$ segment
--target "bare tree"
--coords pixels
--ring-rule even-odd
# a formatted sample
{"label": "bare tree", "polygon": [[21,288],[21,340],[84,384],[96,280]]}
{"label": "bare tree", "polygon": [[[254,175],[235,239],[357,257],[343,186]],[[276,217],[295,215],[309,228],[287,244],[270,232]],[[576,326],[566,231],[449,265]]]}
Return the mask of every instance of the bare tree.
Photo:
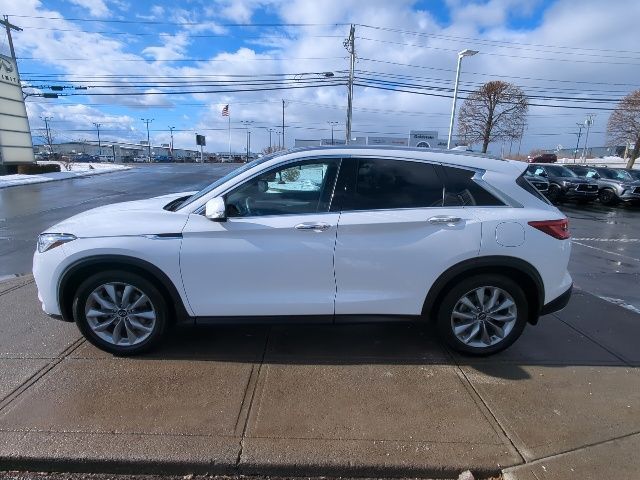
{"label": "bare tree", "polygon": [[460,137],[469,143],[482,142],[482,152],[486,153],[489,143],[500,140],[516,140],[521,138],[525,126],[528,109],[528,100],[524,92],[515,85],[500,81],[490,81],[482,86],[477,90],[469,94],[463,103],[458,115],[458,132]]}
{"label": "bare tree", "polygon": [[626,146],[630,140],[634,145],[626,168],[632,168],[640,153],[640,90],[636,90],[622,99],[614,111],[610,115],[607,128],[607,134],[610,144],[618,145],[623,144]]}

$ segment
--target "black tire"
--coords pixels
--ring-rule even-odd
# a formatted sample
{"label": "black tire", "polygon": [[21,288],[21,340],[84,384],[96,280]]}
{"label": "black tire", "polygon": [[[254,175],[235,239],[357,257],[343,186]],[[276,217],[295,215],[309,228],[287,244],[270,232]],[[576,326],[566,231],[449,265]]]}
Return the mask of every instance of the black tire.
{"label": "black tire", "polygon": [[562,190],[560,186],[553,184],[551,184],[548,189],[547,194],[547,198],[553,203],[558,203],[561,201],[562,195]]}
{"label": "black tire", "polygon": [[[87,340],[100,349],[118,356],[132,356],[148,351],[159,345],[168,327],[168,310],[166,302],[160,292],[149,280],[137,274],[124,271],[113,270],[98,273],[91,276],[81,283],[74,296],[72,306],[74,319],[80,331]],[[127,284],[134,287],[147,296],[155,315],[155,320],[151,331],[145,339],[132,345],[110,343],[97,335],[91,327],[85,311],[85,307],[89,297],[95,289],[110,282]]]}
{"label": "black tire", "polygon": [[608,188],[600,190],[598,196],[600,201],[603,205],[607,205],[609,206],[617,204],[617,198],[614,191]]}
{"label": "black tire", "polygon": [[[518,284],[510,278],[497,274],[488,274],[469,277],[455,284],[446,294],[438,307],[436,319],[437,327],[440,337],[453,349],[461,353],[476,356],[485,356],[497,353],[511,346],[521,335],[528,320],[528,304],[525,294]],[[511,295],[516,308],[516,319],[509,333],[505,335],[503,339],[494,344],[484,347],[471,346],[465,343],[456,336],[453,330],[452,315],[457,304],[465,295],[480,287],[496,287]]]}

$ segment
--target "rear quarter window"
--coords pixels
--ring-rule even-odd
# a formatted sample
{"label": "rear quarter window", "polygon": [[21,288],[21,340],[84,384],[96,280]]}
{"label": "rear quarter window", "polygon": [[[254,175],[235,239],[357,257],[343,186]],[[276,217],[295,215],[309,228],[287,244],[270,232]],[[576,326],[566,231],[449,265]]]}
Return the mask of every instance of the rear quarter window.
{"label": "rear quarter window", "polygon": [[444,199],[444,206],[501,206],[505,204],[473,180],[474,171],[451,167],[443,167],[445,188]]}

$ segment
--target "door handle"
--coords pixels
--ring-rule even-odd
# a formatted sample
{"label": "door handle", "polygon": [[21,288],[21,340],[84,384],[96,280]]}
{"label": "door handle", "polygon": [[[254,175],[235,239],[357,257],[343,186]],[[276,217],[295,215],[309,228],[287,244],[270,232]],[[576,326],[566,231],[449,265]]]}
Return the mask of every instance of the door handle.
{"label": "door handle", "polygon": [[329,224],[321,222],[319,223],[310,222],[306,222],[295,225],[294,229],[301,230],[312,230],[317,232],[321,232],[326,230],[330,228]]}
{"label": "door handle", "polygon": [[441,215],[443,216],[435,216],[428,219],[429,223],[433,224],[437,224],[454,225],[461,222],[463,220],[459,217],[451,216],[447,216]]}

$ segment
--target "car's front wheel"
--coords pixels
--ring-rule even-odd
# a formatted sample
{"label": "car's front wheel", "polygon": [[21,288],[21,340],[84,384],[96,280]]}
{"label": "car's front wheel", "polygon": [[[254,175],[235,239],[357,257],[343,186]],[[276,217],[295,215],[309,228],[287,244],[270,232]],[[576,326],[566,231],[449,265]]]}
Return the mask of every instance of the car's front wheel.
{"label": "car's front wheel", "polygon": [[609,205],[607,206],[615,205],[617,199],[615,194],[612,189],[604,188],[606,189],[602,189],[599,193],[599,198],[600,202],[604,205]]}
{"label": "car's front wheel", "polygon": [[74,319],[83,335],[98,348],[117,355],[135,355],[151,349],[161,341],[167,325],[167,307],[163,296],[153,284],[144,277],[130,272],[120,271],[108,271],[95,274],[87,279],[78,287],[73,302]]}
{"label": "car's front wheel", "polygon": [[449,346],[460,352],[475,355],[489,355],[506,349],[521,335],[526,324],[528,315],[528,306],[526,296],[518,284],[509,278],[501,275],[477,275],[464,280],[452,287],[444,297],[438,310],[437,323],[439,333]]}

